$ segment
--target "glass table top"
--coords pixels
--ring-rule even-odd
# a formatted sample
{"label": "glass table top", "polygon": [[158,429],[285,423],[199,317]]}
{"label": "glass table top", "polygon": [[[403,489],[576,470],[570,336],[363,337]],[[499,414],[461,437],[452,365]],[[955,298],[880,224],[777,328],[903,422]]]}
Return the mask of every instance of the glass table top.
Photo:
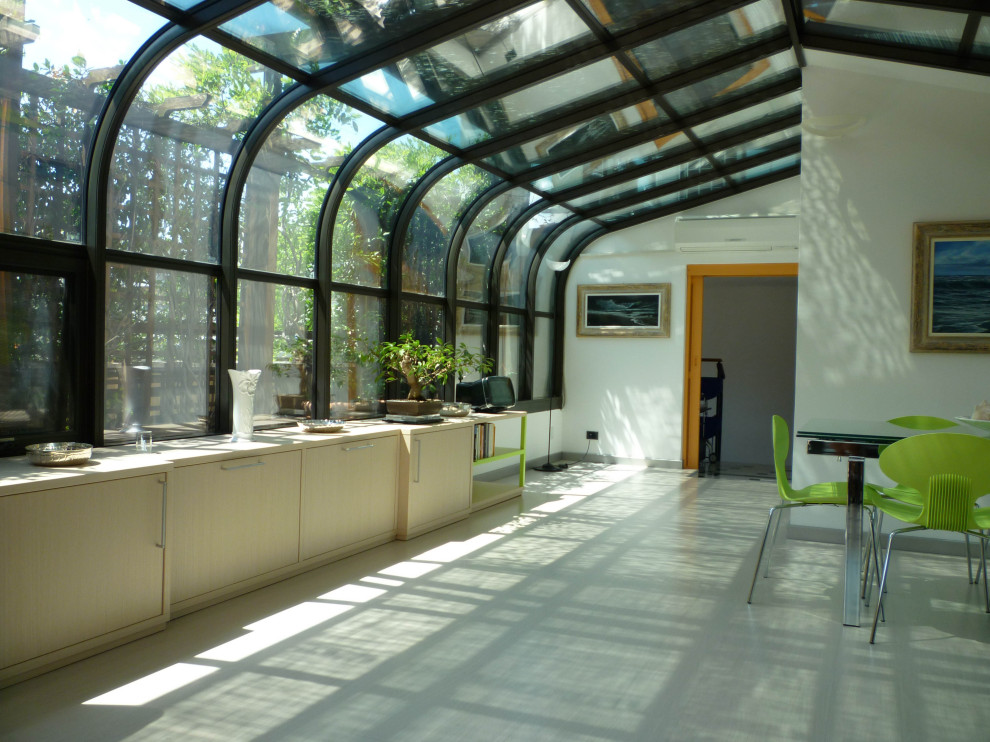
{"label": "glass table top", "polygon": [[881,420],[843,420],[823,418],[813,418],[796,427],[796,436],[802,438],[812,438],[822,440],[880,444],[891,443],[913,435],[938,432],[975,435],[986,434],[977,426],[962,424],[940,430],[921,430],[906,428]]}

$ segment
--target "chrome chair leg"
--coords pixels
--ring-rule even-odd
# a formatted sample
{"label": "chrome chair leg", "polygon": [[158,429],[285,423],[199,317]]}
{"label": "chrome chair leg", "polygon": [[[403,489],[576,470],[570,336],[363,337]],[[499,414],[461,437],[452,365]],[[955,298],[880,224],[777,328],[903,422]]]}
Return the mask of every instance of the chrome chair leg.
{"label": "chrome chair leg", "polygon": [[[964,534],[967,563],[969,582],[974,585],[974,580],[972,566],[972,561],[970,543],[969,534]],[[978,567],[976,580],[978,580],[980,572]]]}
{"label": "chrome chair leg", "polygon": [[990,587],[986,578],[986,554],[987,538],[980,538],[981,552],[981,567],[984,574],[984,587],[986,608],[986,612],[990,614]]}
{"label": "chrome chair leg", "polygon": [[[770,538],[770,548],[767,554],[767,558],[764,567],[764,578],[768,577],[770,564],[774,547],[776,543],[779,530],[782,513],[778,512],[777,516],[777,520],[774,526],[773,532]],[[783,503],[776,508],[778,511],[787,506]]]}
{"label": "chrome chair leg", "polygon": [[[755,567],[750,590],[748,595],[747,602],[749,605],[752,601],[752,597],[764,552],[774,515],[779,509],[779,507],[771,507],[767,523],[759,551]],[[779,514],[778,519],[779,522]]]}
{"label": "chrome chair leg", "polygon": [[898,531],[892,531],[889,536],[885,556],[878,593],[878,602],[874,617],[870,638],[870,644],[874,643],[877,627],[881,612],[883,599],[883,594],[887,576],[892,545],[892,542]]}

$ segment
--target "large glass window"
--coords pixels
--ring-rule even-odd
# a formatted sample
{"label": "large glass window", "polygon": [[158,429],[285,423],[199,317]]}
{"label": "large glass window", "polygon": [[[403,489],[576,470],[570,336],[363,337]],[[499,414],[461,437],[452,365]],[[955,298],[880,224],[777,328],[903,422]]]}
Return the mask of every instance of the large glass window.
{"label": "large glass window", "polygon": [[389,239],[403,203],[409,191],[425,172],[445,156],[442,151],[410,135],[406,135],[385,145],[367,159],[348,186],[337,213],[334,225],[332,271],[334,282],[379,288],[386,286]]}
{"label": "large glass window", "polygon": [[[487,337],[487,326],[489,314],[487,310],[474,307],[459,307],[456,312],[456,322],[455,329],[457,346],[464,344],[474,353],[480,354],[486,357],[493,355],[488,348]],[[465,374],[464,380],[468,381],[480,378],[480,373],[476,370]]]}
{"label": "large glass window", "polygon": [[240,216],[239,263],[244,268],[308,277],[315,276],[316,231],[325,196],[333,178],[344,159],[362,138],[381,125],[378,121],[322,94],[302,105],[284,118],[268,138],[255,160],[244,187]]}
{"label": "large glass window", "polygon": [[526,222],[511,241],[502,262],[499,286],[501,305],[522,308],[526,306],[526,295],[529,270],[535,255],[535,251],[542,239],[558,224],[573,213],[562,207],[551,207],[535,215]]}
{"label": "large glass window", "polygon": [[258,369],[262,371],[254,400],[255,426],[262,426],[290,421],[294,418],[311,416],[313,393],[313,343],[314,291],[305,288],[271,283],[243,280],[239,282],[236,367],[241,370]]}
{"label": "large glass window", "polygon": [[72,397],[73,374],[76,370],[68,325],[68,285],[66,277],[31,273],[0,271],[0,437],[33,436],[44,434],[63,434],[75,426],[75,401]]}
{"label": "large glass window", "polygon": [[211,419],[216,383],[216,281],[206,276],[147,267],[110,264],[107,270],[107,301],[105,331],[105,377],[104,434],[108,444],[131,440],[140,430],[153,430],[156,438],[181,437],[202,435],[216,427]]}
{"label": "large glass window", "polygon": [[384,339],[385,309],[385,300],[378,297],[334,291],[331,298],[331,355],[330,362],[331,384],[331,416],[336,417],[360,417],[378,413],[378,401],[381,397],[383,384],[377,380],[378,369],[368,358],[368,353],[374,345]]}
{"label": "large glass window", "polygon": [[466,236],[462,243],[457,266],[457,299],[462,300],[487,302],[489,298],[490,272],[493,258],[503,235],[519,213],[536,197],[522,188],[515,188],[498,196],[485,206],[468,227]]}
{"label": "large glass window", "polygon": [[[0,228],[2,232],[55,240],[79,242],[82,238],[82,197],[87,153],[91,150],[95,121],[122,66],[163,22],[161,18],[128,2],[60,0],[8,0],[0,4]],[[114,29],[113,35],[103,33],[110,28]]]}
{"label": "large glass window", "polygon": [[520,394],[522,373],[523,344],[525,340],[523,332],[523,315],[515,313],[500,312],[499,316],[498,337],[498,375],[507,376],[512,380],[517,396]]}
{"label": "large glass window", "polygon": [[456,224],[456,220],[481,192],[493,184],[494,176],[472,165],[465,165],[444,177],[433,186],[419,204],[405,234],[403,252],[402,291],[439,296],[444,294],[446,287],[446,264],[450,243],[452,227]]}
{"label": "large glass window", "polygon": [[247,128],[282,86],[284,80],[276,73],[243,56],[200,38],[176,51],[158,66],[129,110],[115,146],[109,201],[108,243],[111,248],[188,260],[217,262],[219,258],[219,209],[234,150]]}

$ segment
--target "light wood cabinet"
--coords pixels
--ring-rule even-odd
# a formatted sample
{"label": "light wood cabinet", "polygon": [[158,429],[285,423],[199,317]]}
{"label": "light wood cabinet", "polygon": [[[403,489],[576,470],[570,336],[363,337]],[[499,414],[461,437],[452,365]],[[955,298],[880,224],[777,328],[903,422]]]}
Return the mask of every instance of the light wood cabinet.
{"label": "light wood cabinet", "polygon": [[397,457],[398,439],[394,432],[386,435],[307,448],[303,453],[300,528],[300,559],[304,561],[321,556],[355,551],[394,539],[396,522]]}
{"label": "light wood cabinet", "polygon": [[473,426],[465,423],[449,426],[438,426],[407,429],[403,431],[400,452],[397,539],[408,539],[463,518],[470,513],[471,499]]}
{"label": "light wood cabinet", "polygon": [[154,474],[48,489],[0,497],[0,680],[72,655],[85,654],[89,647],[113,642],[114,635],[146,633],[162,626],[168,618],[164,546],[166,505],[165,474]]}
{"label": "light wood cabinet", "polygon": [[299,557],[299,503],[301,452],[296,450],[176,467],[172,475],[172,536],[170,546],[172,553],[172,597],[173,613],[184,611],[251,588],[261,577],[296,564]]}

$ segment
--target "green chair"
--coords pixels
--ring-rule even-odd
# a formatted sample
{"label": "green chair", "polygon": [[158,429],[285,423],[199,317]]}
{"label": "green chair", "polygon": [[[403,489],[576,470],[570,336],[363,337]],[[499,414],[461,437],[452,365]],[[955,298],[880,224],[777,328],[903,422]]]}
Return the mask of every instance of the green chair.
{"label": "green chair", "polygon": [[[975,436],[940,433],[930,433],[906,438],[891,445],[882,452],[879,459],[881,469],[887,477],[921,493],[921,505],[880,497],[874,501],[880,511],[911,525],[892,531],[888,537],[880,581],[879,595],[869,643],[874,642],[878,622],[880,618],[894,538],[899,534],[927,529],[962,533],[979,538],[981,542],[981,567],[985,572],[986,535],[982,531],[990,526],[990,509],[975,507],[976,499],[990,490],[990,439]],[[990,613],[990,592],[984,579],[986,607]]]}
{"label": "green chair", "polygon": [[[747,601],[752,603],[752,597],[763,556],[766,549],[768,537],[770,537],[770,549],[767,553],[764,576],[768,575],[772,550],[780,520],[780,511],[790,508],[817,505],[845,506],[847,502],[847,483],[843,481],[816,483],[800,489],[794,489],[787,477],[785,466],[791,439],[786,421],[775,414],[772,419],[773,452],[777,486],[782,503],[771,508],[761,544]],[[876,496],[872,486],[864,484],[864,506],[871,506]],[[770,534],[775,514],[777,517],[772,538]],[[871,524],[873,514],[870,510]]]}

